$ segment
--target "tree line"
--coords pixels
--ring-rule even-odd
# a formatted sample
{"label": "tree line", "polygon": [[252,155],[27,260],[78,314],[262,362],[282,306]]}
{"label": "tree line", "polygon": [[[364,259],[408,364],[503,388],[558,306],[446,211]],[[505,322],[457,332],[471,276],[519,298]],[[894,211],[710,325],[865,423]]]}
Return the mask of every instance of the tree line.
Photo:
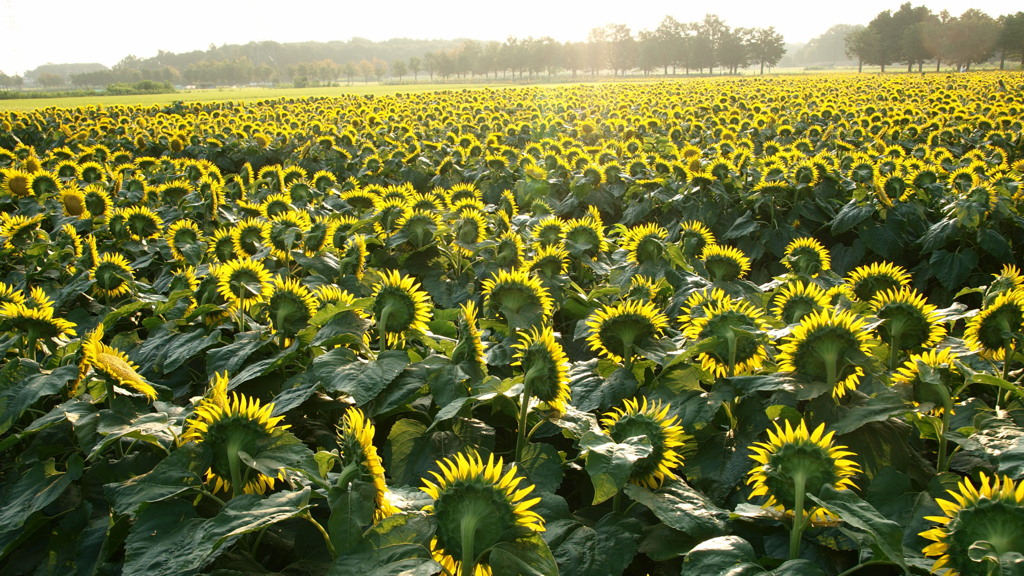
{"label": "tree line", "polygon": [[894,64],[903,64],[910,73],[915,67],[921,72],[926,63],[934,63],[937,71],[945,64],[967,71],[973,65],[987,62],[998,56],[1000,69],[1004,69],[1008,58],[1020,58],[1020,65],[1024,68],[1024,11],[995,18],[977,9],[969,9],[956,18],[945,11],[935,14],[925,6],[913,7],[909,2],[901,5],[896,12],[888,10],[881,12],[865,27],[858,29],[846,36],[846,53],[859,61],[859,70],[865,65],[881,66],[881,71]]}

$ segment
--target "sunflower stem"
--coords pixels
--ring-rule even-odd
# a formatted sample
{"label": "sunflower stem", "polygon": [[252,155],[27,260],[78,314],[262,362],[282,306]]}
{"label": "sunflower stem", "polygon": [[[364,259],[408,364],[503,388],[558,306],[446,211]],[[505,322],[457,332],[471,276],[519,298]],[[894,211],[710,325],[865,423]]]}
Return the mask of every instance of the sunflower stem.
{"label": "sunflower stem", "polygon": [[390,306],[385,306],[382,310],[378,329],[379,331],[379,352],[385,352],[387,347],[386,342],[386,331],[387,323],[391,310]]}
{"label": "sunflower stem", "polygon": [[475,514],[470,514],[463,517],[460,526],[460,533],[462,546],[460,572],[459,576],[473,576],[475,571],[475,554],[474,556],[475,543],[476,525],[479,517]]}
{"label": "sunflower stem", "polygon": [[806,485],[806,479],[804,473],[799,473],[793,476],[795,495],[793,524],[791,530],[789,548],[789,559],[794,560],[799,558],[800,543],[802,538],[802,534],[807,524],[804,514],[804,508]]}
{"label": "sunflower stem", "polygon": [[737,347],[736,342],[737,342],[735,333],[731,329],[726,335],[726,340],[728,348],[728,352],[729,356],[728,361],[728,368],[727,377],[732,378],[735,374]]}
{"label": "sunflower stem", "polygon": [[243,477],[241,467],[241,462],[238,453],[241,447],[235,439],[231,437],[225,446],[225,450],[229,464],[231,483],[232,498],[236,497],[244,493]]}
{"label": "sunflower stem", "polygon": [[532,389],[532,371],[528,371],[523,380],[523,388],[518,425],[518,431],[515,455],[516,462],[521,461],[522,453],[525,448],[527,440],[526,428],[527,426],[527,419]]}
{"label": "sunflower stem", "polygon": [[948,471],[949,463],[949,458],[947,453],[948,447],[948,442],[945,436],[945,432],[949,429],[952,409],[951,403],[943,408],[943,412],[941,416],[941,429],[937,431],[938,448],[937,471],[940,473]]}
{"label": "sunflower stem", "polygon": [[891,333],[888,363],[889,371],[894,371],[897,367],[898,356],[900,351],[899,344],[903,327],[898,323],[893,329]]}
{"label": "sunflower stem", "polygon": [[321,534],[324,540],[326,546],[332,558],[337,558],[337,553],[335,548],[333,545],[329,534],[323,526],[319,522],[314,519],[310,513],[307,511],[301,515],[316,527],[316,528]]}

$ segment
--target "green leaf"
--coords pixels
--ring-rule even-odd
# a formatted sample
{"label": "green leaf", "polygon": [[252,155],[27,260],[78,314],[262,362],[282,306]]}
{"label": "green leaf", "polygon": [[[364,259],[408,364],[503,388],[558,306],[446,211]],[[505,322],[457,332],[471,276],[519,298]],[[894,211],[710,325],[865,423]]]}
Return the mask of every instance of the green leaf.
{"label": "green leaf", "polygon": [[438,573],[440,566],[432,560],[429,546],[435,530],[434,516],[418,513],[402,513],[385,518],[367,530],[358,548],[346,554],[339,555],[334,564],[328,572],[328,576],[431,576]]}
{"label": "green leaf", "polygon": [[629,480],[635,462],[651,454],[652,448],[649,439],[642,437],[632,437],[619,444],[607,435],[589,432],[580,441],[581,449],[586,455],[586,468],[594,487],[593,504],[598,504],[612,497],[622,489]]}
{"label": "green leaf", "polygon": [[519,467],[525,474],[530,482],[535,485],[538,491],[554,493],[560,486],[563,478],[562,459],[555,447],[550,444],[543,443],[528,443],[524,448],[519,463]]}
{"label": "green leaf", "polygon": [[656,491],[632,484],[626,486],[625,491],[633,500],[648,507],[660,520],[670,527],[695,537],[703,539],[727,534],[729,513],[715,505],[711,500],[688,485],[681,479],[676,478],[667,481]]}
{"label": "green leaf", "polygon": [[841,234],[854,228],[870,217],[874,212],[874,207],[868,204],[859,204],[857,200],[853,199],[842,208],[832,221],[831,226],[831,230],[832,234],[837,235]]}
{"label": "green leaf", "polygon": [[261,333],[256,331],[238,333],[233,342],[222,347],[211,350],[206,354],[206,364],[207,376],[211,377],[217,373],[225,371],[229,374],[235,374],[243,364],[245,364],[249,357],[270,342],[261,338]]}
{"label": "green leaf", "polygon": [[777,568],[772,570],[770,574],[777,576],[825,576],[826,572],[816,563],[805,559],[794,559],[785,562]]}
{"label": "green leaf", "polygon": [[361,406],[372,400],[407,367],[410,361],[408,354],[403,350],[388,350],[380,354],[376,360],[372,361],[361,360],[349,361],[348,354],[342,353],[335,354],[333,350],[313,360],[313,372],[327,391],[348,394],[354,399],[357,406]]}
{"label": "green leaf", "polygon": [[331,512],[327,529],[336,552],[340,554],[347,553],[360,543],[363,533],[372,523],[375,506],[376,489],[372,482],[355,480],[346,486],[332,486],[328,495]]}
{"label": "green leaf", "polygon": [[880,422],[885,421],[894,416],[907,412],[912,408],[896,390],[890,389],[885,389],[872,397],[857,397],[845,407],[837,421],[830,423],[829,429],[834,431],[838,435],[844,435],[854,431],[870,422]]}
{"label": "green leaf", "polygon": [[545,541],[537,533],[528,538],[524,538],[509,542],[502,542],[493,547],[489,553],[488,560],[493,576],[557,576],[559,573],[557,564]]}
{"label": "green leaf", "polygon": [[572,391],[572,404],[582,411],[591,411],[595,410],[606,411],[623,400],[636,394],[638,383],[632,372],[623,368],[616,369],[607,379],[601,377],[595,371],[597,364],[596,359],[586,362],[573,364],[569,372],[569,384]]}
{"label": "green leaf", "polygon": [[819,498],[809,493],[808,497],[817,504],[839,515],[841,521],[865,533],[869,544],[876,560],[890,561],[907,571],[903,546],[903,531],[900,525],[883,517],[877,510],[850,490],[837,490],[827,484],[822,487]]}
{"label": "green leaf", "polygon": [[680,576],[694,576],[725,575],[734,576],[762,574],[767,572],[755,564],[756,556],[753,548],[749,542],[737,536],[730,535],[715,538],[702,542],[689,551],[685,557]]}
{"label": "green leaf", "polygon": [[113,510],[119,514],[125,514],[134,517],[139,507],[146,503],[162,501],[191,489],[202,485],[202,475],[208,469],[210,461],[209,451],[202,444],[188,443],[175,450],[167,457],[160,461],[150,472],[119,483],[104,484],[104,494],[110,502]]}
{"label": "green leaf", "polygon": [[211,518],[200,518],[190,503],[180,500],[168,500],[151,504],[139,512],[136,523],[131,530],[125,544],[125,559],[122,574],[126,576],[159,574],[163,576],[183,576],[196,573],[215,559],[243,535],[300,515],[308,509],[310,490],[307,486],[301,491],[275,493],[265,498],[257,495],[242,495],[230,500],[218,514]]}
{"label": "green leaf", "polygon": [[49,372],[40,373],[38,365],[29,360],[19,358],[7,362],[3,369],[0,393],[0,434],[4,434],[17,422],[27,409],[41,399],[59,393],[77,374],[77,366],[72,364],[62,366]]}
{"label": "green leaf", "polygon": [[14,481],[4,486],[0,499],[0,533],[16,531],[35,513],[41,510],[59,498],[68,486],[82,477],[83,471],[83,460],[78,454],[74,454],[67,460],[65,472],[57,471],[53,459],[38,462]]}
{"label": "green leaf", "polygon": [[106,449],[123,438],[135,439],[152,445],[164,451],[175,441],[175,431],[170,422],[168,414],[164,412],[145,413],[125,423],[123,416],[107,411],[102,411],[100,417],[97,432],[104,436],[103,440],[95,445],[87,456],[87,460],[92,460]]}
{"label": "green leaf", "polygon": [[941,285],[946,289],[950,291],[958,290],[962,286],[978,264],[978,256],[976,251],[968,246],[957,252],[948,252],[944,250],[937,250],[930,255],[929,266]]}

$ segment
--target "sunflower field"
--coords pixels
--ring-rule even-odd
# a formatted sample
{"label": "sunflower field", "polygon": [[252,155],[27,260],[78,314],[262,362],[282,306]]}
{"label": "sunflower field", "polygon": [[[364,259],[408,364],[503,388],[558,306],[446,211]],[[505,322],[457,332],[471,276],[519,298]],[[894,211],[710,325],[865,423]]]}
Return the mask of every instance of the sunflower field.
{"label": "sunflower field", "polygon": [[1024,279],[1018,266],[1024,239],[1024,77],[1010,73],[742,78],[447,91],[397,95],[0,111],[0,574],[114,575],[262,574],[391,575],[681,575],[1024,574]]}

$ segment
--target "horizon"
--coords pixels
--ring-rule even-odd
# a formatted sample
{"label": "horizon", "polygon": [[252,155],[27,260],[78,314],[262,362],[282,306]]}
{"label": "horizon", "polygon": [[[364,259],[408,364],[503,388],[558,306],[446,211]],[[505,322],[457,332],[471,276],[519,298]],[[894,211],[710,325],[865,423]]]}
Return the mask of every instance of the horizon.
{"label": "horizon", "polygon": [[[155,15],[139,14],[130,0],[100,0],[70,11],[62,0],[8,0],[0,5],[0,25],[7,47],[0,59],[0,72],[16,77],[46,64],[100,64],[110,68],[129,55],[147,60],[161,51],[184,53],[218,46],[267,41],[282,43],[349,41],[360,37],[377,43],[400,39],[502,41],[512,37],[520,39],[550,37],[559,42],[584,41],[592,29],[611,24],[625,24],[632,34],[656,28],[668,15],[683,23],[701,21],[707,13],[717,15],[728,27],[774,27],[787,44],[804,44],[838,24],[865,25],[883,10],[897,11],[902,1],[870,0],[830,7],[824,15],[818,3],[802,0],[781,0],[775,3],[736,1],[719,3],[714,9],[662,0],[636,0],[625,14],[620,5],[599,5],[580,10],[567,3],[520,0],[509,14],[504,4],[455,0],[443,0],[430,4],[402,0],[382,14],[375,4],[340,5],[324,0],[300,0],[289,5],[288,12],[278,12],[270,0],[252,0],[241,13],[237,7],[197,0],[178,0],[172,13]],[[975,7],[994,17],[1019,11],[1020,7],[1003,0],[937,0],[910,4],[927,6],[934,14],[945,10],[955,16]],[[40,42],[40,29],[30,24],[39,21],[38,13],[50,14],[41,30],[48,41]],[[261,17],[273,12],[274,18]]]}

